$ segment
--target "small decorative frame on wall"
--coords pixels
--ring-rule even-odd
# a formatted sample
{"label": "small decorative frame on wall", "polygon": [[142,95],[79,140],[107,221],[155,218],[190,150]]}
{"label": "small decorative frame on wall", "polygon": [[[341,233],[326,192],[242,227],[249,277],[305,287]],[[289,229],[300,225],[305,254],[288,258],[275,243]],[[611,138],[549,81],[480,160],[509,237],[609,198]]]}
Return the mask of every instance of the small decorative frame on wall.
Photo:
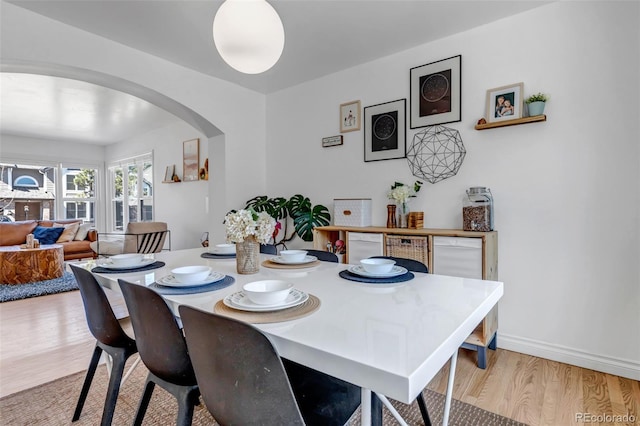
{"label": "small decorative frame on wall", "polygon": [[461,54],[450,58],[415,67],[410,69],[410,128],[415,128],[461,121]]}
{"label": "small decorative frame on wall", "polygon": [[406,158],[406,98],[370,106],[364,108],[364,162],[402,158]]}
{"label": "small decorative frame on wall", "polygon": [[359,100],[340,104],[340,132],[343,133],[352,131],[356,131],[361,129],[361,102]]}
{"label": "small decorative frame on wall", "polygon": [[336,135],[338,136],[334,136],[322,138],[322,146],[325,147],[329,147],[341,145],[343,144],[343,136],[341,135]]}
{"label": "small decorative frame on wall", "polygon": [[522,82],[487,90],[486,101],[486,120],[490,123],[510,120],[522,118],[523,112],[523,83]]}
{"label": "small decorative frame on wall", "polygon": [[183,142],[183,181],[186,182],[199,180],[199,139],[194,139]]}

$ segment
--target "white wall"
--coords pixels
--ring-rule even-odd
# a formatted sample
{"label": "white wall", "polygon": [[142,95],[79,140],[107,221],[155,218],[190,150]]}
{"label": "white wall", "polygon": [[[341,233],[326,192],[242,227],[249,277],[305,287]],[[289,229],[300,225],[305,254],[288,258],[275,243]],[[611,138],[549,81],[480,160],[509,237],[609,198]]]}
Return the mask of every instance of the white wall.
{"label": "white wall", "polygon": [[[2,13],[0,17],[0,58],[3,63],[47,64],[102,73],[140,85],[173,99],[204,117],[224,133],[224,138],[215,137],[216,141],[225,145],[224,150],[225,174],[222,179],[210,180],[209,185],[214,187],[209,192],[216,195],[216,200],[210,198],[210,203],[215,206],[209,215],[209,227],[214,233],[212,240],[221,240],[220,227],[225,212],[240,205],[255,194],[265,192],[265,96],[230,83],[208,76],[78,29],[33,13],[2,1]],[[202,200],[193,201],[195,208],[200,208]]]}
{"label": "white wall", "polygon": [[166,222],[171,233],[171,250],[200,247],[200,236],[209,229],[207,209],[205,203],[208,199],[208,181],[183,182],[171,184],[162,183],[166,167],[175,165],[177,175],[183,177],[182,151],[183,147],[183,141],[199,138],[199,149],[200,167],[204,167],[204,162],[208,155],[208,140],[204,135],[199,133],[189,125],[180,121],[138,137],[112,145],[107,146],[105,152],[105,162],[107,166],[114,161],[143,154],[149,152],[153,152],[155,189],[154,196],[154,204],[155,220]]}
{"label": "white wall", "polygon": [[[321,148],[321,138],[339,134],[339,103],[360,99],[363,107],[409,97],[409,68],[462,54],[462,122],[446,125],[459,130],[468,153],[458,175],[434,185],[427,184],[413,202],[413,209],[425,211],[426,228],[461,228],[462,195],[469,186],[489,186],[495,196],[496,228],[499,233],[499,279],[505,283],[505,294],[499,305],[500,322],[498,343],[502,347],[640,379],[640,224],[639,80],[639,4],[627,2],[558,2],[267,96],[267,175],[269,195],[290,195],[299,192],[332,209],[333,198],[372,197],[374,225],[384,226],[386,219],[386,192],[394,181],[414,182],[405,159],[363,163],[363,131],[345,133],[342,147]],[[479,131],[472,128],[484,112],[486,89],[524,81],[525,93],[548,92],[547,122]],[[418,130],[407,128],[407,145]]]}
{"label": "white wall", "polygon": [[25,137],[2,133],[0,136],[0,158],[4,161],[16,161],[20,160],[29,161],[33,161],[36,152],[38,161],[70,163],[79,163],[92,165],[98,167],[103,167],[104,147],[100,146],[70,142]]}

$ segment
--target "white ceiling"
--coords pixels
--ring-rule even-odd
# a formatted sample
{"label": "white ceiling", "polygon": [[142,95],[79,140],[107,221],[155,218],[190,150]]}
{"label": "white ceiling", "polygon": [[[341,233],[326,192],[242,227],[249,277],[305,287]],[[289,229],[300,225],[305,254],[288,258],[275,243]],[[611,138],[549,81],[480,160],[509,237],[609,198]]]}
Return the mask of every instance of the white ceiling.
{"label": "white ceiling", "polygon": [[[270,1],[281,17],[285,30],[285,45],[282,57],[273,68],[260,75],[244,75],[227,66],[214,49],[211,27],[215,13],[222,1],[156,0],[137,1],[105,0],[49,0],[45,1],[9,0],[7,2],[190,68],[266,94],[382,57],[549,3],[540,1],[510,1],[350,0],[274,0]],[[84,95],[75,96],[76,110],[93,110],[93,127],[86,126],[87,138],[98,143],[113,143],[96,141],[97,135],[111,133],[114,117],[123,115],[108,108],[111,103],[116,107],[131,104],[131,99],[118,100],[116,94],[99,88],[73,86],[74,91],[87,91]],[[3,77],[2,108],[2,128],[15,130],[22,125],[15,114],[4,114],[23,95],[19,89],[5,91]],[[36,83],[30,82],[31,96],[40,95],[40,104],[55,105],[65,92],[63,79],[46,86],[55,90],[37,90]],[[66,128],[65,122],[51,112],[48,126],[43,107],[40,129],[51,136],[60,131],[62,135],[82,136],[78,128]],[[134,109],[141,115],[141,130],[146,128],[144,124],[155,117],[163,120],[162,114],[140,105]],[[108,97],[106,102],[94,101],[103,96]],[[135,126],[121,130],[134,131]],[[115,137],[124,139],[122,134]]]}

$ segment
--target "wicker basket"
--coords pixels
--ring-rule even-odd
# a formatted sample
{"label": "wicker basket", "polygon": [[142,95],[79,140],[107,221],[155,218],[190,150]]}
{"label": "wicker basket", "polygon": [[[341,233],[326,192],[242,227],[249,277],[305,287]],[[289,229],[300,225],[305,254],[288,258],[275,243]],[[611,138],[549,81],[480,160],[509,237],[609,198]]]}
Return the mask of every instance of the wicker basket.
{"label": "wicker basket", "polygon": [[386,255],[389,256],[416,260],[428,265],[428,240],[426,236],[412,236],[386,235]]}

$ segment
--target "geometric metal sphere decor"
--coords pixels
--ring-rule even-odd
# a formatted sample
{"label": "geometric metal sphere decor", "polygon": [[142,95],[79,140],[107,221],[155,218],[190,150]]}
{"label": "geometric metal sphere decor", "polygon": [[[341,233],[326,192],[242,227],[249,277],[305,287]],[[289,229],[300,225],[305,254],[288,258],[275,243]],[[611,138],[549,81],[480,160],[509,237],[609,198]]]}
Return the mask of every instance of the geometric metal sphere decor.
{"label": "geometric metal sphere decor", "polygon": [[412,143],[407,152],[407,158],[412,174],[417,177],[424,179],[433,184],[445,179],[456,175],[462,163],[466,153],[461,137],[457,130],[439,125],[428,127],[414,135]]}

